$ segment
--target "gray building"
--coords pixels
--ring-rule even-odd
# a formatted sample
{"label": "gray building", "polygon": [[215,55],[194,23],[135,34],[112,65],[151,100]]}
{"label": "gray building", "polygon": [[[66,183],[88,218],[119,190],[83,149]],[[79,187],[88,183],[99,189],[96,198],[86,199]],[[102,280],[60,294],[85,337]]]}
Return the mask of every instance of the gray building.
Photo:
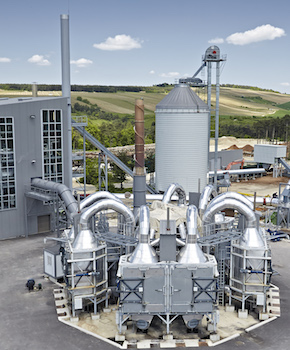
{"label": "gray building", "polygon": [[62,183],[71,188],[69,170],[71,166],[66,155],[72,150],[68,150],[68,133],[69,127],[67,98],[60,97],[54,98],[39,98],[17,98],[0,100],[0,239],[4,239],[42,232],[50,230],[52,209],[45,201],[36,200],[25,195],[30,186],[31,180],[36,177]]}

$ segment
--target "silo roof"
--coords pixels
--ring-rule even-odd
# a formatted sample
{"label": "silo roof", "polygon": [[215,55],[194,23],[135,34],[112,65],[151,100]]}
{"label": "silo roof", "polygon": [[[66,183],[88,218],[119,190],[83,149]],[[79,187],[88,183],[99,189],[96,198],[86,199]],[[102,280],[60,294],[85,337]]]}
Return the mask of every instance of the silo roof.
{"label": "silo roof", "polygon": [[186,84],[177,84],[171,92],[162,99],[156,106],[156,110],[163,109],[182,109],[199,110],[208,111],[208,105],[198,97],[192,89]]}

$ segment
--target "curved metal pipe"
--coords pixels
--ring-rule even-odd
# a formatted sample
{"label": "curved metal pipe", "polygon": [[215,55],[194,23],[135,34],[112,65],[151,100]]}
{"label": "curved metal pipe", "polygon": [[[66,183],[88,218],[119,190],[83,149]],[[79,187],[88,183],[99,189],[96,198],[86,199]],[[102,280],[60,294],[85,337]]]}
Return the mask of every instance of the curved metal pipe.
{"label": "curved metal pipe", "polygon": [[82,213],[80,219],[80,224],[82,229],[89,229],[90,227],[90,219],[91,219],[93,215],[97,214],[99,211],[111,209],[123,215],[125,219],[126,223],[130,229],[129,235],[130,233],[132,236],[134,224],[134,216],[132,212],[127,206],[120,202],[115,200],[109,199],[104,199],[91,206]]}
{"label": "curved metal pipe", "polygon": [[139,233],[139,242],[145,243],[145,240],[147,244],[149,241],[150,235],[149,237],[150,231],[150,214],[149,209],[147,206],[143,205],[139,208],[139,228],[140,226]]}
{"label": "curved metal pipe", "polygon": [[246,228],[256,228],[257,222],[256,216],[255,214],[249,206],[238,200],[233,198],[226,198],[222,201],[218,201],[209,206],[204,213],[203,218],[203,223],[206,224],[211,223],[212,220],[215,214],[222,210],[230,208],[235,209],[245,216],[246,220]]}
{"label": "curved metal pipe", "polygon": [[221,201],[225,200],[227,198],[231,198],[236,199],[242,202],[247,205],[248,205],[251,210],[254,210],[254,206],[252,202],[247,198],[243,195],[239,193],[229,191],[231,192],[227,192],[220,194],[213,199],[208,205],[207,208],[208,208],[218,202]]}
{"label": "curved metal pipe", "polygon": [[217,193],[213,185],[207,185],[202,192],[200,197],[199,204],[199,211],[201,216],[202,216],[207,207],[210,197],[212,194],[215,198],[217,195]]}
{"label": "curved metal pipe", "polygon": [[107,191],[100,191],[95,193],[94,193],[83,199],[80,203],[80,208],[81,210],[92,205],[94,203],[100,200],[105,199],[112,199],[122,203],[121,199],[118,198],[118,197],[111,193]]}
{"label": "curved metal pipe", "polygon": [[67,186],[63,184],[37,178],[33,178],[35,179],[32,179],[31,184],[36,187],[40,188],[57,192],[65,204],[67,210],[68,210],[69,214],[73,214],[78,212],[78,205],[76,200]]}
{"label": "curved metal pipe", "polygon": [[185,191],[182,186],[177,183],[174,183],[170,185],[165,192],[162,201],[163,203],[168,204],[171,200],[172,195],[176,192],[179,198],[179,205],[185,205],[186,203],[186,195]]}

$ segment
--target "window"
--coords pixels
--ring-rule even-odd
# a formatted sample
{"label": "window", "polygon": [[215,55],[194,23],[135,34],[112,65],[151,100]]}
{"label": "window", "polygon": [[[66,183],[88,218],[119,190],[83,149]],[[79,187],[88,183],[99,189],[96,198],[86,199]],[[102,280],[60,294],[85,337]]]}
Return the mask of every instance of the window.
{"label": "window", "polygon": [[0,210],[16,208],[16,187],[15,170],[14,137],[14,126],[12,117],[0,117],[0,178]]}
{"label": "window", "polygon": [[56,182],[62,183],[63,179],[62,165],[63,161],[62,140],[62,115],[61,110],[42,110],[42,136],[43,148],[42,152],[43,162],[43,174],[44,179]]}

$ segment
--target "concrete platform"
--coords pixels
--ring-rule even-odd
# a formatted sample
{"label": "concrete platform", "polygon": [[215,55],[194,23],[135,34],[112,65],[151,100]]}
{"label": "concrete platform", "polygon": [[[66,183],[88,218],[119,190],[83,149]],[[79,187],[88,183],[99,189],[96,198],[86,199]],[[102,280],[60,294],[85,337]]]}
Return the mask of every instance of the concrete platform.
{"label": "concrete platform", "polygon": [[[43,276],[43,261],[42,254],[44,245],[43,240],[47,233],[20,239],[0,241],[1,289],[0,297],[1,313],[0,324],[1,350],[19,350],[23,348],[35,350],[48,350],[61,348],[70,350],[87,349],[109,350],[116,349],[109,341],[105,342],[91,335],[89,331],[85,333],[80,331],[77,327],[68,327],[66,323],[58,321],[53,291],[56,286]],[[281,317],[272,322],[265,321],[264,327],[251,328],[249,332],[242,331],[239,336],[235,335],[225,343],[222,336],[221,340],[213,343],[209,340],[201,343],[195,339],[175,340],[175,347],[184,349],[184,344],[189,347],[202,346],[215,346],[219,349],[229,350],[237,347],[242,350],[254,350],[258,349],[269,350],[276,348],[280,350],[288,350],[290,339],[289,327],[290,321],[290,301],[288,297],[290,288],[290,273],[288,259],[290,252],[290,244],[286,241],[271,243],[272,248],[273,268],[279,273],[272,277],[272,282],[280,288],[280,303]],[[36,284],[41,282],[44,290],[29,292],[25,285],[29,278],[35,279]],[[156,343],[152,342],[149,347],[159,347]]]}

